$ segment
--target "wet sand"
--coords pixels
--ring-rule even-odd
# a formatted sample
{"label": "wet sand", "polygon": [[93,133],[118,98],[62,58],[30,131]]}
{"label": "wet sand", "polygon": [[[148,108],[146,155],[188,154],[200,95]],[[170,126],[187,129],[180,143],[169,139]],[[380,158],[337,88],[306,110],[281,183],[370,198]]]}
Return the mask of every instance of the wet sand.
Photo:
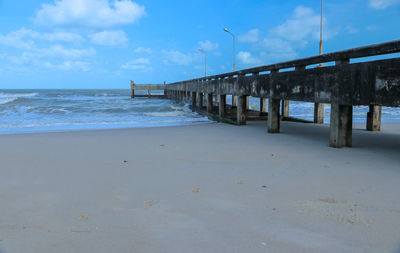
{"label": "wet sand", "polygon": [[0,252],[249,252],[400,252],[400,124],[384,124],[382,133],[374,133],[354,129],[353,148],[335,149],[328,147],[329,130],[327,126],[282,122],[282,134],[266,134],[265,122],[251,122],[246,126],[240,127],[216,123],[192,126],[10,135],[0,135]]}

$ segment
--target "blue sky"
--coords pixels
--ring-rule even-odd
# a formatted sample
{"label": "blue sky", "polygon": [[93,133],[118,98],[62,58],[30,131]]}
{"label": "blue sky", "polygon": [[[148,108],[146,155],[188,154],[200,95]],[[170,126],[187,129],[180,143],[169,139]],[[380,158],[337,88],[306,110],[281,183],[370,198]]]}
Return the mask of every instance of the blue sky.
{"label": "blue sky", "polygon": [[[26,1],[0,0],[0,88],[127,88],[131,79],[138,83],[157,83],[184,80],[204,75],[204,55],[198,51],[199,46],[207,51],[208,61],[208,74],[231,72],[233,63],[232,37],[222,30],[225,26],[237,36],[236,55],[237,69],[241,69],[318,54],[320,0],[283,0],[211,1],[201,0],[183,1],[171,0],[167,1],[95,0],[32,0]],[[324,52],[329,52],[376,43],[400,39],[400,0],[324,0],[325,27],[325,36]]]}

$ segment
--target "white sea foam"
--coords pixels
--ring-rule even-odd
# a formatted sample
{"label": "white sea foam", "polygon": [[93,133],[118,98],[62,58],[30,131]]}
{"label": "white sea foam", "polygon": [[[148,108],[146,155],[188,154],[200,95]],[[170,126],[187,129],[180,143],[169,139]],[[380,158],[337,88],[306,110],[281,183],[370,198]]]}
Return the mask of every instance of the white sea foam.
{"label": "white sea foam", "polygon": [[167,112],[149,112],[144,114],[148,116],[159,117],[171,117],[182,116],[186,114],[184,111],[171,111]]}
{"label": "white sea foam", "polygon": [[0,93],[0,98],[11,98],[28,97],[33,97],[38,95],[38,93]]}
{"label": "white sea foam", "polygon": [[14,98],[5,98],[1,99],[0,97],[0,105],[1,105],[5,104],[10,103],[18,99],[17,97],[12,97]]}

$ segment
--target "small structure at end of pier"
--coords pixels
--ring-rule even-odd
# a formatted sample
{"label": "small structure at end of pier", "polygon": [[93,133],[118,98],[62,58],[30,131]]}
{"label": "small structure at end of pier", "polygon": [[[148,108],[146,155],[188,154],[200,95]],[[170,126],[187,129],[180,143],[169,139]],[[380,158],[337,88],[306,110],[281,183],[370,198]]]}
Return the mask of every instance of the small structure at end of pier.
{"label": "small structure at end of pier", "polygon": [[[131,79],[131,98],[139,97],[154,98],[165,98],[166,96],[165,97],[166,91],[165,93],[166,87],[165,81],[164,80],[164,84],[152,84],[140,85],[136,85]],[[147,90],[147,95],[135,95],[135,90]],[[164,94],[152,94],[151,91],[153,90],[163,90],[164,92]]]}

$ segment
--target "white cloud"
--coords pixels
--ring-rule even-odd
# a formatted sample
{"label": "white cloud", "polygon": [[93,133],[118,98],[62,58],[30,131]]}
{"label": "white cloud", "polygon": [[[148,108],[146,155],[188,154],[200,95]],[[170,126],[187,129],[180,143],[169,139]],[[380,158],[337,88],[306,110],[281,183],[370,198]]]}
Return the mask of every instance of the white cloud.
{"label": "white cloud", "polygon": [[148,65],[150,65],[150,60],[147,58],[138,58],[128,62],[121,66],[122,69],[126,69],[137,70],[147,71],[152,70],[152,67]]}
{"label": "white cloud", "polygon": [[90,70],[89,65],[91,65],[87,62],[75,61],[63,61],[65,62],[57,63],[46,62],[45,61],[44,66],[49,69],[53,69],[65,71],[78,70],[86,72]]}
{"label": "white cloud", "polygon": [[257,58],[252,56],[250,52],[244,51],[240,51],[237,56],[241,63],[246,65],[250,65],[259,64],[260,62],[261,61]]}
{"label": "white cloud", "polygon": [[277,38],[266,38],[262,41],[262,45],[265,50],[265,51],[261,53],[263,59],[271,61],[272,60],[287,60],[292,59],[298,56],[298,55],[295,50],[293,45],[289,42],[288,41]]}
{"label": "white cloud", "polygon": [[[253,43],[252,49],[258,50],[254,53],[243,51],[238,54],[238,58],[241,63],[245,65],[265,64],[280,61],[293,59],[299,56],[298,55],[297,50],[305,48],[310,42],[318,41],[320,36],[320,14],[313,11],[313,9],[301,6],[294,8],[294,12],[289,19],[288,19],[281,24],[269,30],[268,35],[261,40],[259,34],[259,29],[251,29],[246,33],[239,36],[239,41]],[[337,31],[330,30],[325,19],[324,22],[324,34],[325,40],[330,38],[337,34]],[[355,28],[348,27],[346,32],[355,32]]]}
{"label": "white cloud", "polygon": [[51,42],[82,42],[84,39],[79,34],[63,32],[45,33],[41,33],[28,29],[22,28],[11,32],[5,35],[0,34],[0,44],[11,47],[27,50],[33,49],[35,46],[35,41],[41,40]]}
{"label": "white cloud", "polygon": [[128,39],[124,31],[118,30],[120,31],[105,31],[93,34],[92,34],[88,36],[93,44],[105,46],[123,46],[127,44],[128,40]]}
{"label": "white cloud", "polygon": [[37,49],[36,51],[32,53],[32,57],[53,58],[73,59],[77,59],[94,56],[96,54],[96,50],[92,48],[86,49],[68,49],[61,45],[53,45],[53,46],[46,48]]}
{"label": "white cloud", "polygon": [[84,40],[81,35],[73,33],[63,32],[55,32],[53,33],[46,33],[42,34],[39,38],[52,42],[74,42],[81,42]]}
{"label": "white cloud", "polygon": [[151,54],[152,52],[151,48],[150,48],[139,47],[135,49],[134,52],[140,54],[138,53],[142,53]]}
{"label": "white cloud", "polygon": [[347,26],[344,28],[344,32],[345,31],[349,34],[354,34],[358,32],[358,30],[351,26]]}
{"label": "white cloud", "polygon": [[400,0],[370,0],[369,2],[369,6],[374,9],[381,10],[385,9],[392,5],[400,3]]}
{"label": "white cloud", "polygon": [[22,28],[22,29],[15,31],[13,31],[5,35],[0,34],[0,44],[3,45],[17,48],[22,49],[29,49],[33,48],[35,43],[32,39],[32,31],[27,29]]}
{"label": "white cloud", "polygon": [[181,52],[174,50],[162,50],[162,54],[163,54],[165,59],[163,60],[164,64],[171,64],[182,65],[186,65],[190,64],[193,60],[193,58],[194,56],[190,54],[185,54]]}
{"label": "white cloud", "polygon": [[240,34],[238,38],[239,42],[245,42],[254,43],[259,41],[259,30],[257,29],[252,29],[247,32],[247,33],[241,35]]}
{"label": "white cloud", "polygon": [[[320,33],[320,15],[315,13],[311,8],[303,7],[304,6],[299,6],[295,9],[293,17],[289,19],[284,23],[273,29],[272,28],[272,33],[282,38],[293,41],[297,41],[309,39],[319,39]],[[325,38],[327,34],[325,31]]]}
{"label": "white cloud", "polygon": [[372,31],[377,29],[378,27],[374,25],[369,25],[371,26],[367,26],[366,29],[368,31]]}
{"label": "white cloud", "polygon": [[43,4],[41,9],[38,11],[34,20],[35,24],[46,26],[72,26],[100,28],[131,24],[137,21],[145,15],[145,7],[129,0],[115,0],[111,1],[107,0],[54,0],[54,4]]}
{"label": "white cloud", "polygon": [[218,49],[219,46],[218,43],[213,43],[208,40],[204,41],[199,41],[199,44],[200,48],[201,48],[206,51],[210,51]]}

